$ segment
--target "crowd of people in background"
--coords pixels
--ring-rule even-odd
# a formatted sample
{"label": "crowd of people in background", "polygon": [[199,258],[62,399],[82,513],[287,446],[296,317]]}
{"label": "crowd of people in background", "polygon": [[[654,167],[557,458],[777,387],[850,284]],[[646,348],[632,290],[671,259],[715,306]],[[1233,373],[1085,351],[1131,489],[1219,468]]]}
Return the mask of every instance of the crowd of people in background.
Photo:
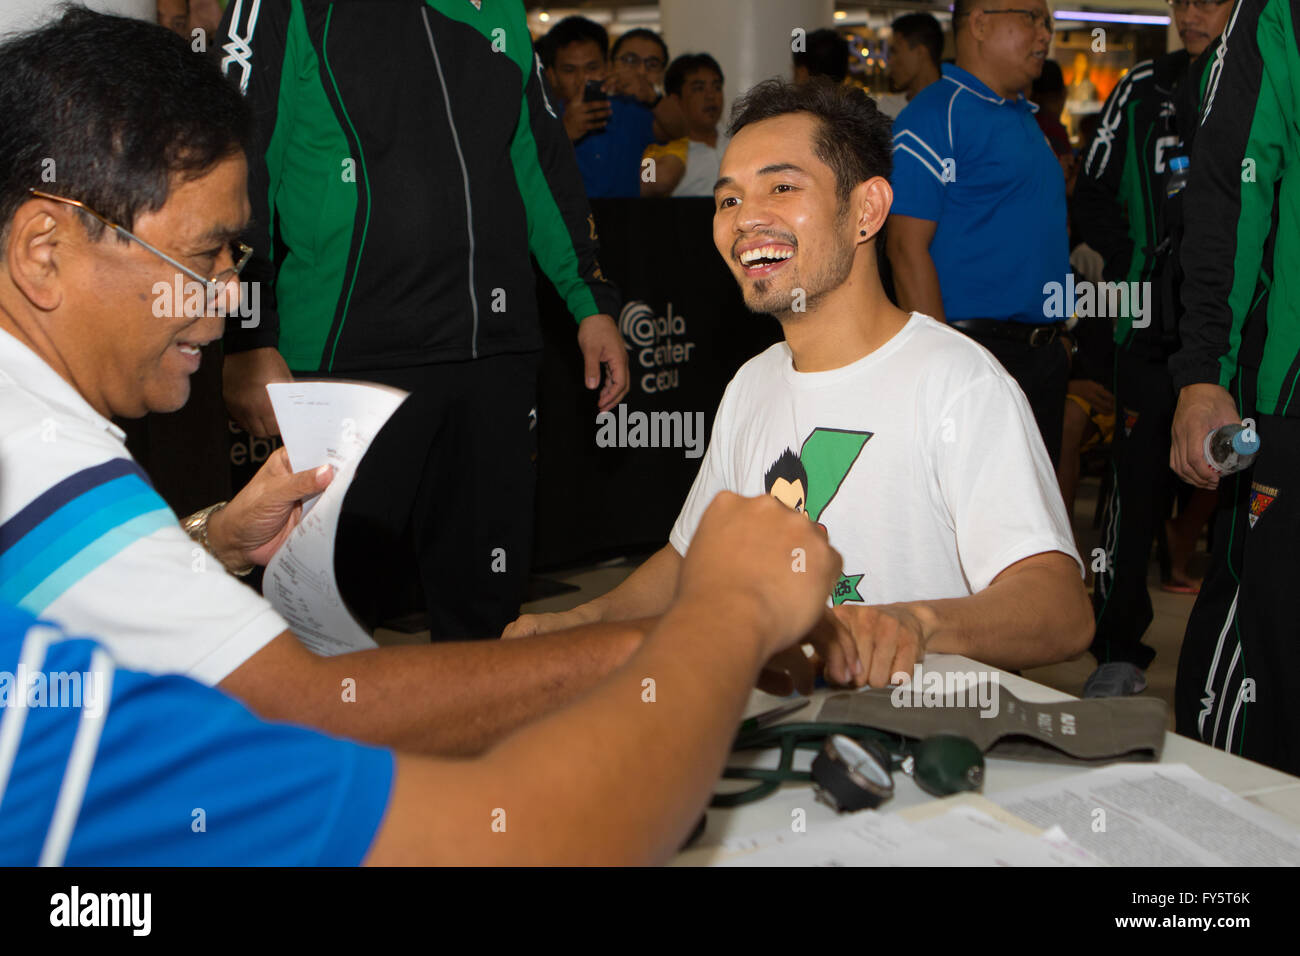
{"label": "crowd of people in background", "polygon": [[[1139,693],[1153,652],[1140,641],[1153,616],[1144,574],[1152,543],[1159,544],[1162,589],[1195,596],[1201,585],[1188,563],[1214,508],[1213,494],[1176,481],[1163,463],[1174,403],[1166,363],[1178,346],[1180,199],[1165,195],[1166,159],[1189,153],[1208,61],[1232,7],[1227,0],[1170,3],[1184,50],[1130,67],[1101,104],[1086,52],[1074,50],[1068,74],[1048,55],[1053,35],[1051,12],[1041,0],[1016,9],[990,9],[972,0],[957,0],[949,31],[930,13],[908,13],[890,23],[886,72],[890,90],[871,97],[894,124],[893,198],[881,262],[882,282],[900,306],[945,320],[988,348],[1015,378],[1030,402],[1068,512],[1073,513],[1081,471],[1101,469],[1104,560],[1093,571],[1098,632],[1092,650],[1099,664],[1084,693],[1102,695]],[[612,38],[598,22],[575,14],[557,22],[534,42],[547,82],[546,96],[571,143],[587,199],[712,197],[726,145],[726,78],[717,60],[704,50],[671,56],[663,37],[648,28],[629,29]],[[841,32],[826,27],[809,32],[787,65],[794,83],[849,84],[852,50]],[[1132,283],[1133,297],[1110,315],[1104,308],[1050,310],[1046,286],[1093,287],[1100,299],[1110,282]],[[1173,135],[1168,155],[1141,156],[1136,142]]]}
{"label": "crowd of people in background", "polygon": [[[1296,252],[1295,190],[1266,191],[1295,173],[1293,103],[1279,101],[1296,46],[1283,0],[1239,0],[1245,51],[1216,62],[1231,0],[1170,0],[1183,50],[1134,65],[1106,97],[1091,136],[1061,111],[1099,98],[1086,69],[1049,60],[1055,25],[1045,0],[955,0],[950,33],[920,12],[894,21],[889,93],[871,100],[847,81],[849,50],[836,30],[815,30],[769,80],[741,93],[729,118],[724,68],[705,50],[671,54],[660,35],[569,16],[534,40],[521,8],[447,0],[309,10],[295,0],[228,5],[209,58],[157,25],[75,9],[0,46],[0,232],[0,665],[53,660],[109,681],[109,716],[74,736],[78,711],[3,717],[9,762],[0,778],[0,856],[22,863],[231,862],[232,847],[257,847],[257,862],[664,862],[694,827],[763,663],[813,642],[833,684],[885,686],[933,650],[1013,670],[1094,654],[1085,697],[1129,696],[1144,690],[1152,607],[1145,577],[1153,541],[1167,543],[1166,589],[1197,593],[1188,558],[1215,506],[1220,477],[1200,450],[1209,432],[1256,412],[1272,456],[1226,482],[1215,520],[1213,562],[1188,628],[1176,688],[1178,732],[1292,772],[1300,771],[1293,598],[1295,508],[1285,486],[1300,467],[1291,398],[1300,379],[1293,282],[1270,258]],[[671,201],[711,196],[714,244],[752,313],[776,316],[784,338],[742,367],[719,405],[709,449],[667,544],[615,589],[560,615],[519,615],[530,568],[541,334],[534,263],[563,300],[594,409],[610,411],[630,390],[619,290],[601,268],[594,200]],[[334,571],[358,621],[373,631],[420,590],[431,644],[318,656],[240,575],[270,560],[330,471],[294,472],[279,451],[238,494],[177,521],[113,421],[185,406],[205,348],[218,343],[223,406],[254,436],[279,432],[265,386],[304,377],[374,381],[409,393],[358,465],[338,528]],[[141,290],[178,269],[227,299],[248,280],[264,287],[260,320],[248,328],[213,314],[159,316]],[[1103,460],[1102,548],[1081,560],[1069,520],[1085,459]],[[199,784],[239,839],[193,842],[173,813]],[[482,819],[506,791],[518,840],[496,841]],[[212,6],[159,4],[159,22],[180,34]],[[631,707],[648,672],[676,693],[672,707]],[[836,481],[799,457],[814,439],[835,446]],[[194,428],[188,445],[219,445],[225,423]],[[604,760],[611,738],[638,755],[635,765]],[[851,470],[867,442],[879,468]],[[41,179],[43,157],[57,157],[58,177]]]}
{"label": "crowd of people in background", "polygon": [[[1200,590],[1188,561],[1213,511],[1214,495],[1177,482],[1161,462],[1174,406],[1166,362],[1177,348],[1179,199],[1164,196],[1165,158],[1137,155],[1138,136],[1176,136],[1176,152],[1189,155],[1207,56],[1227,24],[1228,0],[1186,0],[1170,4],[1184,49],[1131,67],[1101,105],[1085,52],[1074,50],[1067,79],[1060,63],[1047,57],[1052,37],[1050,10],[1040,2],[1015,10],[986,10],[967,0],[953,8],[951,35],[930,13],[907,13],[889,24],[887,69],[890,92],[872,94],[878,108],[894,120],[894,194],[881,277],[900,305],[947,321],[982,342],[1012,372],[1030,400],[1068,511],[1072,514],[1082,468],[1102,466],[1105,561],[1096,572],[1097,669],[1087,694],[1136,693],[1153,654],[1140,640],[1153,617],[1144,572],[1153,540],[1159,545],[1163,590],[1194,595]],[[569,15],[535,40],[557,111],[574,149],[587,198],[710,197],[728,141],[723,114],[726,92],[723,69],[707,51],[670,56],[665,40],[655,31],[635,27],[613,38],[593,19]],[[1046,315],[1044,282],[1074,283],[1136,282],[1155,289],[1139,315],[1136,298],[1116,314]],[[852,53],[844,34],[822,27],[793,50],[789,68],[795,83],[848,81]],[[1038,130],[1064,177],[1064,191],[1036,142]],[[159,20],[180,30],[187,26],[160,2]],[[189,27],[212,12],[191,2]],[[1119,522],[1121,494],[1130,520]]]}

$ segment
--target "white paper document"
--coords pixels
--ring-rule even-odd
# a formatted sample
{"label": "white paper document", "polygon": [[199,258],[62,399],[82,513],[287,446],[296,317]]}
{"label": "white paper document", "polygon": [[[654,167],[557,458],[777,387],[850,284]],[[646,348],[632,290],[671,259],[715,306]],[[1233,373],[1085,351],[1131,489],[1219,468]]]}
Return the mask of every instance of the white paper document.
{"label": "white paper document", "polygon": [[330,464],[336,471],[326,491],[305,503],[302,520],[267,565],[263,581],[263,593],[305,644],[317,653],[328,656],[378,646],[350,613],[340,594],[334,570],[334,551],[340,509],[357,467],[373,439],[408,393],[371,383],[310,381],[267,385],[268,391],[292,468],[295,472]]}
{"label": "white paper document", "polygon": [[1209,781],[1183,764],[1121,764],[989,797],[1010,812],[1038,826],[1058,825],[1074,842],[1108,864],[1119,866],[1235,866],[1300,864],[1300,833],[1294,825]]}
{"label": "white paper document", "polygon": [[785,830],[728,841],[725,854],[715,865],[731,866],[1097,866],[1098,861],[1055,828],[1042,833],[990,806],[987,813],[975,798],[946,801],[925,807],[925,814],[861,811],[799,833]]}

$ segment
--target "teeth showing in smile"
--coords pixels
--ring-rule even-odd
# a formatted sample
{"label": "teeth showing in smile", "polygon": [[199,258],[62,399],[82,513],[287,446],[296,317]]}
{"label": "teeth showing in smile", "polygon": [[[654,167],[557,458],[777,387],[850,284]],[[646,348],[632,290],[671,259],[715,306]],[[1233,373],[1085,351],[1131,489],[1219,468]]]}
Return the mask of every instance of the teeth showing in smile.
{"label": "teeth showing in smile", "polygon": [[177,347],[179,350],[188,355],[198,355],[202,353],[198,345],[186,343],[178,343]]}
{"label": "teeth showing in smile", "polygon": [[740,254],[740,260],[744,266],[749,266],[788,259],[794,254],[792,248],[769,245],[748,250]]}

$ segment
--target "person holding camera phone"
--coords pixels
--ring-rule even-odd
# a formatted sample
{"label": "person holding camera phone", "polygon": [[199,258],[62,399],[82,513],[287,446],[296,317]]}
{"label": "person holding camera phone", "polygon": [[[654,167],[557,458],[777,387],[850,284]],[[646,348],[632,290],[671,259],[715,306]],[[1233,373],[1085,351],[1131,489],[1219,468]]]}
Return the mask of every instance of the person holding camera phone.
{"label": "person holding camera phone", "polygon": [[608,33],[598,23],[573,15],[558,22],[538,45],[549,82],[556,94],[562,122],[574,146],[586,193],[591,198],[634,198],[640,195],[641,158],[646,147],[660,138],[651,104],[619,90],[624,86],[609,72]]}

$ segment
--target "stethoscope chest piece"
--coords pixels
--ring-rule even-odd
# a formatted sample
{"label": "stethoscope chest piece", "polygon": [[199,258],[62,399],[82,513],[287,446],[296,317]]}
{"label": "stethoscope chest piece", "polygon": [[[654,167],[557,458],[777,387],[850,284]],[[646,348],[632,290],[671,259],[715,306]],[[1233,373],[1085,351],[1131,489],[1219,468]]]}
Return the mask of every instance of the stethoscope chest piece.
{"label": "stethoscope chest piece", "polygon": [[856,741],[844,734],[834,734],[827,737],[811,766],[811,774],[817,799],[840,813],[877,808],[894,793],[890,755],[882,745],[870,739]]}

